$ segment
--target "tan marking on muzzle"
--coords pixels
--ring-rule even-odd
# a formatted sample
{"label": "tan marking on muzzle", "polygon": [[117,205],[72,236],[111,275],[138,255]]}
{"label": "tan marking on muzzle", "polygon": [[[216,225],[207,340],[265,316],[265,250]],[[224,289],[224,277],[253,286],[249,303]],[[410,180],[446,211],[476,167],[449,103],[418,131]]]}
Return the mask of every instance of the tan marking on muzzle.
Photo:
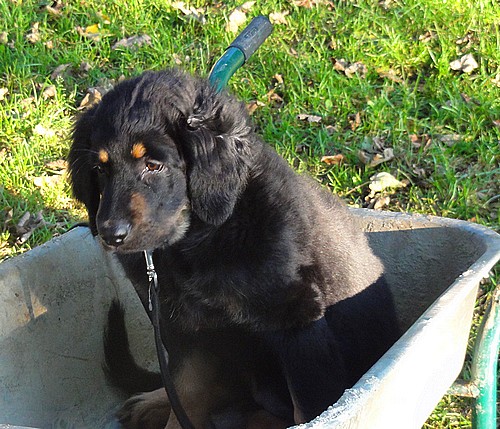
{"label": "tan marking on muzzle", "polygon": [[102,163],[107,163],[109,160],[109,155],[107,151],[103,149],[100,149],[98,153],[99,161]]}
{"label": "tan marking on muzzle", "polygon": [[149,207],[143,195],[139,193],[132,193],[130,199],[130,209],[132,217],[134,224],[140,224],[148,215],[149,211]]}
{"label": "tan marking on muzzle", "polygon": [[146,152],[146,149],[143,143],[142,142],[138,142],[133,145],[131,152],[132,157],[136,159],[139,159],[145,156]]}

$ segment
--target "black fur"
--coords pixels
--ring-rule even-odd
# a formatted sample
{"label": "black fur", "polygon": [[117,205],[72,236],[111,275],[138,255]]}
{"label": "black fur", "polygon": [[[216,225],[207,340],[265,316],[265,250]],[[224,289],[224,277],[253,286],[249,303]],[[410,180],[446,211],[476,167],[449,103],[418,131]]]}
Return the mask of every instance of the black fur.
{"label": "black fur", "polygon": [[[76,122],[69,159],[74,195],[88,207],[90,225],[105,247],[116,252],[144,304],[147,300],[147,279],[141,250],[152,249],[161,286],[162,334],[172,356],[173,373],[193,347],[218,361],[217,370],[231,383],[253,386],[246,390],[263,408],[292,422],[311,419],[337,400],[395,341],[399,335],[391,295],[384,279],[383,266],[370,250],[365,235],[357,229],[349,211],[338,199],[308,179],[293,172],[285,161],[257,137],[242,104],[226,93],[216,93],[207,82],[176,71],[150,72],[120,84]],[[144,156],[132,155],[134,143],[144,146]]]}

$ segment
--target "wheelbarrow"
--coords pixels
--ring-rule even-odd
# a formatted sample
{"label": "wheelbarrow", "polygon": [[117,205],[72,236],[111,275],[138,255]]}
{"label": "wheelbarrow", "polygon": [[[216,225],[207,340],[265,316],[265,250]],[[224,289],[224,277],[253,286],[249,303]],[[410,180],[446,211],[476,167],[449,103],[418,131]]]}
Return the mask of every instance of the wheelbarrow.
{"label": "wheelbarrow", "polygon": [[[302,429],[402,429],[420,428],[441,398],[447,392],[474,397],[474,424],[479,429],[496,429],[496,366],[500,339],[499,288],[494,291],[477,336],[470,381],[456,380],[463,366],[479,283],[500,258],[500,236],[493,231],[473,223],[437,217],[352,209],[354,215],[386,266],[400,322],[406,332],[369,371],[335,403],[313,421],[296,427]],[[102,367],[103,357],[102,334],[109,305],[115,297],[124,303],[132,352],[141,366],[157,371],[153,333],[149,320],[133,288],[113,255],[102,250],[87,228],[78,227],[36,248],[0,264],[0,428],[117,428],[113,415],[125,397],[106,383]],[[243,45],[233,44],[213,68],[210,79],[220,90],[233,73],[270,32],[268,21],[260,19],[243,32]]]}

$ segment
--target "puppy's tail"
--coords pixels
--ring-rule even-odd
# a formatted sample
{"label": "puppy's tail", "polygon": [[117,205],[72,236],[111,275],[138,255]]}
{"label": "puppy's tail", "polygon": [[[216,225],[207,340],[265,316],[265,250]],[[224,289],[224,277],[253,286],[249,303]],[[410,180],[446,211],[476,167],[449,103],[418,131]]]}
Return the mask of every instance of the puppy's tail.
{"label": "puppy's tail", "polygon": [[159,373],[154,373],[140,367],[135,361],[130,350],[128,337],[126,329],[124,315],[125,311],[118,300],[113,300],[109,309],[108,314],[107,324],[105,328],[103,337],[105,361],[103,367],[107,380],[114,386],[128,394],[132,394],[142,392],[152,391],[162,386],[161,377]]}

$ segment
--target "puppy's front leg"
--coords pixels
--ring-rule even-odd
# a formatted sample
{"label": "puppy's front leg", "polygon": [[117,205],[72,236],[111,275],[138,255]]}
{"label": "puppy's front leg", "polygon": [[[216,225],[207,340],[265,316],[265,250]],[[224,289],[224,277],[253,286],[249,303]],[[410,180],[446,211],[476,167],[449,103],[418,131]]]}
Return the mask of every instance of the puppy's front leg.
{"label": "puppy's front leg", "polygon": [[151,392],[146,392],[133,396],[127,400],[117,414],[117,418],[124,429],[139,429],[143,428],[154,429],[163,429],[168,422],[171,411],[169,402],[165,390],[161,388]]}
{"label": "puppy's front leg", "polygon": [[[180,401],[188,417],[196,429],[200,429],[205,428],[209,420],[210,414],[219,403],[224,400],[224,388],[218,384],[216,375],[217,367],[215,363],[206,354],[195,351],[185,358],[175,372],[174,381]],[[174,413],[172,412],[165,429],[182,429]]]}
{"label": "puppy's front leg", "polygon": [[304,328],[272,332],[265,335],[266,340],[279,358],[286,378],[294,409],[294,418],[296,424],[304,423],[316,417],[341,396],[348,383],[346,370],[340,347],[326,321],[323,317]]}
{"label": "puppy's front leg", "polygon": [[[187,355],[177,367],[173,376],[177,392],[183,408],[196,429],[202,429],[206,424],[215,405],[222,401],[224,389],[216,384],[216,365],[206,355],[197,351]],[[154,391],[142,393],[132,397],[127,400],[117,416],[124,429],[182,429],[171,409],[171,405],[163,387]]]}

